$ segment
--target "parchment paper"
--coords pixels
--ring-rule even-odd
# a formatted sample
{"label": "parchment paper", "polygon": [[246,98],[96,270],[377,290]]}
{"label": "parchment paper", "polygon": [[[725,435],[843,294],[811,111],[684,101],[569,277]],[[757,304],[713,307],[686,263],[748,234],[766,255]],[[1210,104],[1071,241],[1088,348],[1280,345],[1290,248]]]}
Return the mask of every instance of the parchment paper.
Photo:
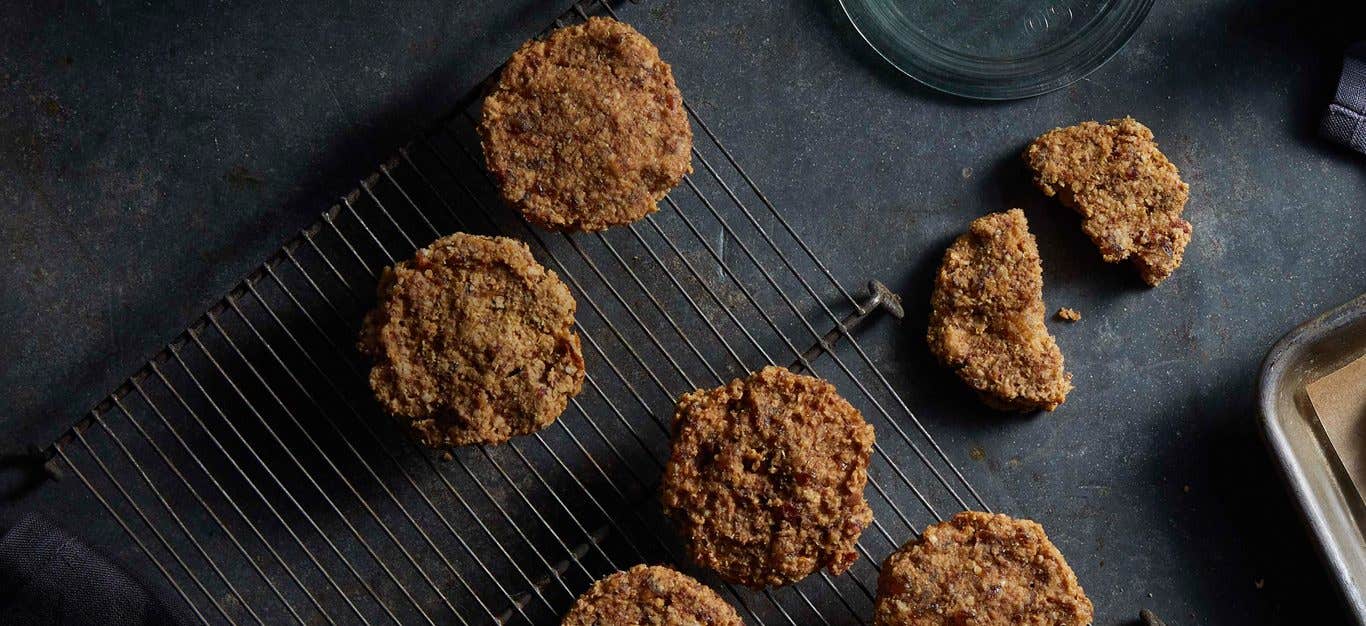
{"label": "parchment paper", "polygon": [[1347,365],[1307,385],[1306,392],[1314,409],[1357,492],[1357,496],[1366,500],[1366,354]]}

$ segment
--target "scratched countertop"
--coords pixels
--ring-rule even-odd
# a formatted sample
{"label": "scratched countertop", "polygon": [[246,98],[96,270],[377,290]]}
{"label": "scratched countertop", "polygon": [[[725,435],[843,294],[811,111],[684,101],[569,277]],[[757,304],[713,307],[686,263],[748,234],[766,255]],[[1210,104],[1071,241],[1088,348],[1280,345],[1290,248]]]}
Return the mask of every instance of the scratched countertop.
{"label": "scratched countertop", "polygon": [[[1366,290],[1366,160],[1317,138],[1316,123],[1334,88],[1342,50],[1364,15],[1347,18],[1312,3],[1236,0],[1159,3],[1134,39],[1106,66],[1066,89],[1024,101],[979,104],[937,94],[898,74],[860,46],[838,8],[826,0],[707,3],[647,0],[623,10],[673,65],[681,88],[769,195],[830,264],[882,279],[905,297],[909,317],[868,331],[872,355],[895,379],[911,381],[906,397],[970,479],[1003,500],[1003,508],[1044,521],[1097,605],[1097,624],[1127,624],[1146,606],[1176,624],[1344,623],[1348,619],[1256,431],[1254,395],[1257,369],[1266,349],[1292,326]],[[386,6],[361,2],[104,2],[23,4],[0,13],[0,247],[5,259],[0,286],[0,442],[5,448],[50,442],[251,268],[439,114],[563,8],[562,2],[419,0]],[[1052,324],[1077,388],[1058,412],[1028,417],[1001,416],[984,408],[928,359],[923,337],[930,280],[945,245],[976,216],[1016,206],[1025,208],[1045,258],[1045,302],[1082,311],[1078,324]],[[1196,229],[1182,268],[1158,289],[1144,289],[1128,267],[1104,265],[1067,213],[1031,190],[1017,154],[1030,137],[1060,124],[1130,115],[1149,125],[1192,189],[1186,215]],[[69,480],[42,486],[2,505],[2,519],[28,509],[79,517],[78,534],[136,570],[139,557],[78,484]]]}

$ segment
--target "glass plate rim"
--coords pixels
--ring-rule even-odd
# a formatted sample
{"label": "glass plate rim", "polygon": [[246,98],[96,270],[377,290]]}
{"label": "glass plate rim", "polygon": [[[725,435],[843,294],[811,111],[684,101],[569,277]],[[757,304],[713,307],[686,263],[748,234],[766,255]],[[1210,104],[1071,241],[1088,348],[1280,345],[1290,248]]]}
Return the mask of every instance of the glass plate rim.
{"label": "glass plate rim", "polygon": [[[923,54],[911,52],[903,58],[868,32],[875,29],[885,37],[891,34],[874,24],[860,24],[851,5],[866,6],[867,0],[837,0],[843,14],[864,44],[900,73],[934,90],[964,98],[995,101],[1029,98],[1057,90],[1081,79],[1105,64],[1126,45],[1146,19],[1156,0],[1120,0],[1112,11],[1120,11],[1117,17],[1098,27],[1088,27],[1041,51],[1010,61],[994,61],[990,58],[951,52],[932,42],[927,43],[946,52],[938,62]],[[1090,21],[1105,22],[1103,15]],[[957,68],[945,61],[961,63]]]}

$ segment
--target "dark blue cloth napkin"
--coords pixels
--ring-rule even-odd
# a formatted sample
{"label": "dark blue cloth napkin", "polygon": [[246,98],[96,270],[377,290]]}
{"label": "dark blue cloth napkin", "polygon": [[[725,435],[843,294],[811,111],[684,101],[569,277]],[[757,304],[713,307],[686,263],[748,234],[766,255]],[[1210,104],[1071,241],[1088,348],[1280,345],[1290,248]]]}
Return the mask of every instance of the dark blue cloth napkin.
{"label": "dark blue cloth napkin", "polygon": [[1322,122],[1320,132],[1326,137],[1359,152],[1366,153],[1366,42],[1359,42],[1349,47],[1345,55],[1343,69],[1335,97]]}
{"label": "dark blue cloth napkin", "polygon": [[0,537],[0,626],[131,626],[174,625],[188,623],[176,610],[167,606],[128,574],[91,549],[74,536],[38,515],[25,514]]}

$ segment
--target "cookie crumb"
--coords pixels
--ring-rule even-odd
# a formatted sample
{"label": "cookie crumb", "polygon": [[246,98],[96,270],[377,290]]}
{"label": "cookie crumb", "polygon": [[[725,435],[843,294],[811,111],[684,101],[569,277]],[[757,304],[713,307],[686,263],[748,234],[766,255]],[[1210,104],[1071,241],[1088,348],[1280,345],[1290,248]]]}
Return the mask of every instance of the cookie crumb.
{"label": "cookie crumb", "polygon": [[1165,622],[1160,619],[1151,611],[1147,609],[1144,609],[1140,611],[1139,617],[1144,626],[1166,626]]}
{"label": "cookie crumb", "polygon": [[1080,320],[1081,316],[1080,312],[1074,309],[1065,307],[1059,309],[1055,315],[1056,318],[1062,321],[1071,322],[1075,322]]}

